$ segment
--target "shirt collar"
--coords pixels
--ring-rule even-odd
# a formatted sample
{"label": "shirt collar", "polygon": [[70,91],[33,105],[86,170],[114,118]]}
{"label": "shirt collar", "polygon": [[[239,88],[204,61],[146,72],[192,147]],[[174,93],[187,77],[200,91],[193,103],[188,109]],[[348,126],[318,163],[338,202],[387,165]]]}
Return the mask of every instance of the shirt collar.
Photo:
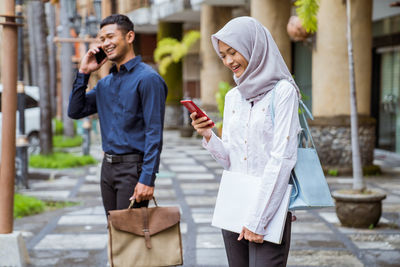
{"label": "shirt collar", "polygon": [[[135,57],[124,64],[123,63],[120,67],[120,72],[123,68],[124,69],[129,72],[130,71],[137,65],[141,62],[141,56],[135,56]],[[118,72],[116,65],[114,64],[110,69],[110,73],[114,73],[114,74]]]}

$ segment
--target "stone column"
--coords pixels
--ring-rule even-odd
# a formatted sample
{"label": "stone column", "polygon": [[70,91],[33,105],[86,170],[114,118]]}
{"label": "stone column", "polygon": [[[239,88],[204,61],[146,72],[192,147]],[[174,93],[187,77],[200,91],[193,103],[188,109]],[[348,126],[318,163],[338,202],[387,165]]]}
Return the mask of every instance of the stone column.
{"label": "stone column", "polygon": [[232,17],[232,7],[220,7],[203,4],[201,11],[201,36],[200,47],[201,61],[202,63],[200,75],[201,79],[201,102],[204,109],[211,111],[216,111],[216,104],[215,95],[218,90],[218,82],[223,81],[233,83],[232,79],[233,75],[229,69],[225,67],[213,48],[211,41],[211,35],[215,33],[225,25]]}
{"label": "stone column", "polygon": [[288,21],[290,17],[291,11],[291,0],[252,0],[250,10],[251,16],[258,20],[269,30],[275,41],[289,69],[291,69],[291,42],[286,30]]}
{"label": "stone column", "polygon": [[[347,166],[351,170],[350,115],[350,99],[348,58],[346,32],[346,7],[344,1],[337,1],[321,0],[318,16],[318,31],[316,35],[316,41],[312,59],[312,103],[313,113],[316,118],[311,124],[322,164],[327,168],[338,168],[343,169]],[[371,85],[371,70],[372,58],[371,54],[372,40],[372,0],[361,1],[357,0],[352,0],[352,9],[351,20],[352,25],[356,88],[359,119],[360,143],[363,165],[372,165],[374,143],[375,121],[370,117]]]}
{"label": "stone column", "polygon": [[102,0],[101,4],[102,14],[102,18],[104,18],[112,14],[117,13],[118,7],[118,3],[115,1],[117,0]]}

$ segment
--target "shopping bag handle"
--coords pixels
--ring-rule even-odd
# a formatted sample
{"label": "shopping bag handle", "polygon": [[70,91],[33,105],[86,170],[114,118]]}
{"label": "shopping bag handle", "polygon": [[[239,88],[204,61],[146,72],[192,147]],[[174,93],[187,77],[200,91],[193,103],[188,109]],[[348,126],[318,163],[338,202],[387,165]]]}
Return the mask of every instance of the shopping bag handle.
{"label": "shopping bag handle", "polygon": [[[315,150],[315,145],[311,134],[305,114],[306,112],[310,119],[314,120],[314,118],[312,114],[305,104],[303,102],[300,98],[299,101],[299,107],[301,115],[300,117],[303,119],[304,124],[306,128],[306,134],[304,134],[306,141],[306,148],[308,148],[308,141],[311,140],[312,146]],[[279,83],[284,80],[281,80],[277,82],[272,90],[272,94],[269,107],[270,107],[270,112],[273,126],[274,124],[275,113],[274,109],[275,89]],[[299,147],[301,147],[301,143],[302,139],[300,135],[299,142]],[[302,133],[298,133],[301,135],[303,134],[304,130],[305,129],[302,129]]]}
{"label": "shopping bag handle", "polygon": [[[300,98],[299,103],[299,105],[301,113],[301,116],[303,119],[304,124],[306,128],[307,135],[311,141],[312,145],[312,146],[315,150],[315,145],[312,137],[311,132],[309,128],[307,120],[305,116],[305,112],[307,112],[307,114],[309,117],[309,118],[313,120],[314,118],[309,110]],[[306,140],[308,143],[308,138]]]}
{"label": "shopping bag handle", "polygon": [[303,147],[303,138],[305,141],[305,148],[309,148],[309,140],[306,130],[302,128],[300,132],[298,134],[298,147],[301,148]]}
{"label": "shopping bag handle", "polygon": [[[129,209],[133,208],[134,205],[136,201],[135,200],[134,198],[133,201],[132,199],[128,208]],[[153,195],[152,199],[154,202],[156,207],[158,207],[158,205],[154,196]]]}
{"label": "shopping bag handle", "polygon": [[[289,180],[289,184],[293,184],[292,185],[293,187],[290,198],[293,199],[294,199],[298,196],[299,192],[298,185],[296,181],[295,174],[295,173],[292,169]],[[292,182],[290,183],[290,180]]]}

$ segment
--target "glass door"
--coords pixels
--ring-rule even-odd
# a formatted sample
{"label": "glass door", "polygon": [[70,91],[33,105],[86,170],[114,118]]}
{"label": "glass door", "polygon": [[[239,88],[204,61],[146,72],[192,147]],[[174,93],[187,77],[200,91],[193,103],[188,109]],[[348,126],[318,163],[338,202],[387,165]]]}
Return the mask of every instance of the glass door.
{"label": "glass door", "polygon": [[378,144],[380,148],[400,153],[400,109],[399,105],[400,101],[399,97],[400,95],[400,46],[392,47],[380,48],[376,51],[381,54],[381,77],[380,92],[379,115],[379,137]]}

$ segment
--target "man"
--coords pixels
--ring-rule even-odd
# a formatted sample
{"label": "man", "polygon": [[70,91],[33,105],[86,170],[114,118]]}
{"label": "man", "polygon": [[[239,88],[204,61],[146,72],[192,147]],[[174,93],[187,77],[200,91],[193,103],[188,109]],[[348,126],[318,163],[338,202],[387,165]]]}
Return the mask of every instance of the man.
{"label": "man", "polygon": [[[163,125],[167,90],[165,82],[152,68],[141,61],[141,57],[134,54],[133,43],[135,36],[133,23],[125,15],[115,14],[104,19],[101,23],[99,37],[101,45],[90,49],[82,59],[71,93],[68,114],[72,119],[79,119],[98,112],[101,129],[102,145],[104,156],[101,172],[101,193],[106,214],[111,210],[128,208],[130,200],[135,199],[135,207],[147,206],[149,200],[153,197],[155,176],[158,171],[162,144]],[[99,69],[108,60],[114,63],[108,76],[100,80],[94,88],[86,93],[87,84],[91,73]],[[100,52],[100,47],[108,56],[98,64],[94,55]]]}

